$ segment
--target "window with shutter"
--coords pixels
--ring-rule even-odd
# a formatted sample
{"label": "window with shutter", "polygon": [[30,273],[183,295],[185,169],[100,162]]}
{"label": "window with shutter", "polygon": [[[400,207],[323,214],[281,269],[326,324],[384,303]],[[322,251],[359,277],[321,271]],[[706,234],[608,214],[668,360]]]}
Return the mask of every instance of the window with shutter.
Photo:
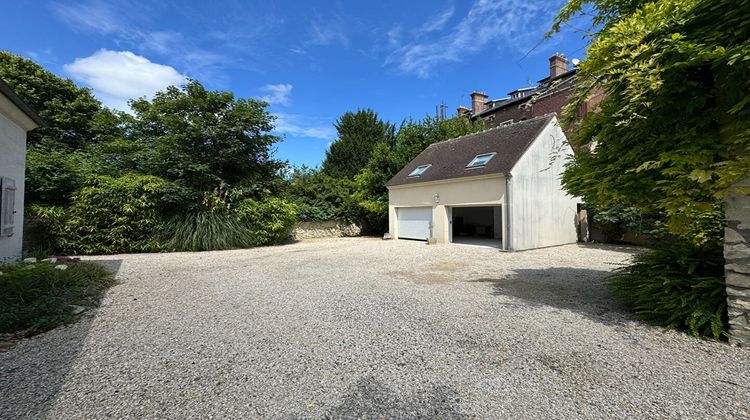
{"label": "window with shutter", "polygon": [[13,179],[2,177],[4,178],[0,178],[0,187],[1,191],[0,198],[0,237],[5,237],[12,236],[14,232],[15,216],[15,196],[16,192],[15,183]]}

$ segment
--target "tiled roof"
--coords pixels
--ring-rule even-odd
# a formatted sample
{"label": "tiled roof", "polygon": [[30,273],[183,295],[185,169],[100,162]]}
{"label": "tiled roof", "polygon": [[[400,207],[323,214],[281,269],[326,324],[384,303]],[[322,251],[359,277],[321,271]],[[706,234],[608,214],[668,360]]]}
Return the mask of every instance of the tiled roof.
{"label": "tiled roof", "polygon": [[[506,174],[510,171],[529,146],[555,116],[551,114],[465,136],[432,144],[407,165],[388,182],[386,186],[395,186],[492,174]],[[469,169],[465,168],[475,156],[487,153],[497,153],[484,167]],[[429,169],[419,176],[413,177],[408,176],[416,167],[431,164]]]}

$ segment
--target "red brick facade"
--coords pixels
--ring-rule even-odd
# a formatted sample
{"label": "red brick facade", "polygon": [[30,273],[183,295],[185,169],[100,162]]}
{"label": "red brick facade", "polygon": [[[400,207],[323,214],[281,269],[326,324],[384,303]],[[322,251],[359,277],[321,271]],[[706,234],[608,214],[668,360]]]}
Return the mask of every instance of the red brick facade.
{"label": "red brick facade", "polygon": [[[563,72],[567,67],[567,60],[562,54],[556,54],[550,58],[550,77],[541,80],[539,86],[533,89],[532,94],[517,99],[511,98],[502,101],[488,102],[482,111],[470,113],[470,118],[475,119],[480,118],[484,120],[487,127],[493,127],[504,123],[520,121],[552,113],[561,114],[563,108],[568,102],[570,95],[574,92],[575,84],[575,70]],[[591,97],[579,112],[580,117],[594,110],[596,105],[601,102],[604,96],[600,91]],[[565,134],[570,135],[571,129],[567,129]],[[469,112],[463,111],[466,116]]]}

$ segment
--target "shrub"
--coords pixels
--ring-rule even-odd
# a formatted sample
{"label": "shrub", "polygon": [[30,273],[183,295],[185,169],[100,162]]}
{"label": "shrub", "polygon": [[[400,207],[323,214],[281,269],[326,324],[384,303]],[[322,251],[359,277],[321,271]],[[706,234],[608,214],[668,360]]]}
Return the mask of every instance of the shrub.
{"label": "shrub", "polygon": [[353,221],[354,217],[349,198],[354,190],[354,184],[351,180],[344,178],[335,178],[313,169],[302,167],[295,170],[289,181],[286,191],[286,198],[297,206],[297,219],[301,221],[321,221],[338,219]]}
{"label": "shrub", "polygon": [[46,144],[27,148],[27,162],[26,177],[28,182],[25,188],[25,199],[30,203],[43,203],[51,205],[61,205],[69,203],[72,193],[82,185],[89,170],[85,153],[77,150],[69,150],[63,147],[52,147]]}
{"label": "shrub", "polygon": [[256,245],[266,245],[277,244],[288,238],[293,228],[296,221],[296,206],[293,204],[278,198],[269,198],[262,201],[247,199],[239,203],[236,211],[241,221],[247,225],[254,238]]}
{"label": "shrub", "polygon": [[105,290],[115,283],[113,275],[103,267],[95,264],[79,263],[71,265],[65,270],[55,269],[53,264],[43,263],[32,264],[17,263],[0,266],[0,329],[0,333],[11,333],[30,329],[29,334],[48,330],[62,324],[70,323],[75,317],[73,305],[92,307],[98,304]]}
{"label": "shrub", "polygon": [[656,325],[683,330],[695,336],[707,336],[716,339],[724,339],[728,337],[727,326],[725,282],[723,276],[724,263],[722,247],[715,243],[699,245],[679,242],[666,244],[636,257],[633,265],[624,268],[611,279],[615,294],[625,302],[639,319]]}
{"label": "shrub", "polygon": [[362,230],[368,234],[380,235],[388,231],[389,227],[388,212],[388,202],[381,197],[373,199],[359,201],[357,204],[357,209],[362,225]]}
{"label": "shrub", "polygon": [[249,229],[232,213],[226,213],[205,211],[190,213],[184,215],[176,216],[167,223],[164,230],[166,246],[169,250],[184,251],[196,251],[217,250],[252,247],[255,241]]}
{"label": "shrub", "polygon": [[162,224],[159,209],[163,187],[167,182],[157,177],[130,174],[119,178],[100,176],[88,179],[85,187],[73,194],[73,201],[70,208],[34,206],[31,212],[49,235],[48,241],[51,248],[64,253],[87,254],[107,254],[123,252],[144,252],[161,250],[162,246],[158,239],[158,233]]}

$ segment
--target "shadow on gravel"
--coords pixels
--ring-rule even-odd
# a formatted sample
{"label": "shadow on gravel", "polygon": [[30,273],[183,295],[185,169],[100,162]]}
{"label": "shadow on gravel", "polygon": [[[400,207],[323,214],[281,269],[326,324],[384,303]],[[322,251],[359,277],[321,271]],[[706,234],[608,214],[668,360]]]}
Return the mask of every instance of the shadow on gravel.
{"label": "shadow on gravel", "polygon": [[546,306],[578,313],[600,323],[619,324],[628,316],[628,312],[624,305],[615,298],[611,293],[607,279],[612,273],[608,271],[560,267],[545,269],[518,269],[511,275],[501,278],[483,278],[469,281],[481,283],[491,283],[493,287],[492,294],[500,296],[507,296],[520,299],[531,305]]}
{"label": "shadow on gravel", "polygon": [[[50,331],[23,340],[14,347],[4,352],[0,352],[0,419],[35,418],[45,418],[65,383],[65,379],[82,349],[96,316],[96,308],[83,314],[77,322],[68,326],[62,326]],[[97,261],[89,261],[105,266],[116,275],[121,265],[121,260],[101,260]]]}
{"label": "shadow on gravel", "polygon": [[460,419],[470,417],[459,412],[457,406],[460,400],[456,391],[448,387],[428,385],[430,388],[414,394],[405,395],[400,394],[372,376],[367,376],[361,378],[349,391],[340,405],[328,412],[325,418],[427,418]]}
{"label": "shadow on gravel", "polygon": [[614,244],[594,243],[591,242],[587,243],[575,243],[580,248],[593,249],[597,249],[609,251],[618,252],[629,254],[634,254],[643,252],[647,250],[647,247],[633,245],[619,244]]}

